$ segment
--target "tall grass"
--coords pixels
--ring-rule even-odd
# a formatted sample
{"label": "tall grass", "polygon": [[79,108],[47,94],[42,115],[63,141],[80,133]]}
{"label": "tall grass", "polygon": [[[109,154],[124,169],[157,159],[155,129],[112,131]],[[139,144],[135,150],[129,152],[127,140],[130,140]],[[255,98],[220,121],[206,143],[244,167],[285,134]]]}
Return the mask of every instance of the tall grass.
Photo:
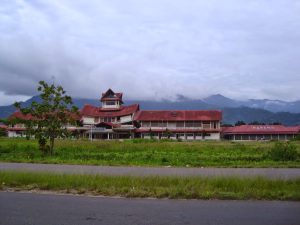
{"label": "tall grass", "polygon": [[[54,156],[45,156],[41,154],[35,140],[15,139],[9,139],[0,139],[0,161],[17,162],[81,164],[97,165],[160,166],[197,167],[300,167],[300,159],[292,161],[276,161],[266,156],[274,144],[271,142],[254,142],[240,143],[220,141],[194,142],[157,141],[149,140],[128,140],[123,142],[117,141],[93,141],[93,142],[81,140],[58,140],[56,143],[56,152]],[[297,152],[300,152],[300,142],[294,142]]]}
{"label": "tall grass", "polygon": [[257,199],[280,200],[300,200],[300,179],[290,180],[269,180],[261,177],[253,178],[239,178],[233,177],[225,178],[220,177],[215,178],[193,177],[186,178],[174,177],[140,177],[118,176],[82,175],[72,175],[44,173],[22,172],[8,172],[0,171],[0,189],[5,190],[12,187],[16,190],[48,190],[68,193],[100,195],[132,197],[180,198],[193,199]]}

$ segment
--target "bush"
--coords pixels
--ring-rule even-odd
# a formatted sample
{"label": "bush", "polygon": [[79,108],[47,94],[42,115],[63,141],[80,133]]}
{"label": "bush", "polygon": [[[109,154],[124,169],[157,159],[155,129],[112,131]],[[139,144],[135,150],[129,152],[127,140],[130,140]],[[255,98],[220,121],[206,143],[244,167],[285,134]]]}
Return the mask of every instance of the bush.
{"label": "bush", "polygon": [[7,136],[6,130],[2,128],[0,128],[0,137],[4,137]]}
{"label": "bush", "polygon": [[300,134],[299,134],[292,140],[296,141],[300,141]]}
{"label": "bush", "polygon": [[293,144],[289,142],[283,143],[278,141],[268,153],[268,158],[269,158],[275,161],[295,161],[299,156],[298,152],[297,151],[297,147]]}

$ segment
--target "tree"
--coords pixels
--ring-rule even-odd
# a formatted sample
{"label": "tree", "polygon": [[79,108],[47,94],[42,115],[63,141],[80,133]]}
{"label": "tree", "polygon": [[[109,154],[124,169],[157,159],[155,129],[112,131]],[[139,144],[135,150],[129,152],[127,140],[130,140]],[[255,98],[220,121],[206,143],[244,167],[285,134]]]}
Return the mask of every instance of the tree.
{"label": "tree", "polygon": [[0,127],[0,137],[4,137],[7,136],[7,133],[5,129]]}
{"label": "tree", "polygon": [[282,125],[282,123],[280,122],[272,122],[274,123],[269,123],[269,125]]}
{"label": "tree", "polygon": [[[40,81],[37,89],[40,93],[41,102],[37,102],[33,101],[29,107],[22,108],[20,103],[18,101],[14,104],[16,108],[20,110],[22,114],[26,115],[30,115],[30,119],[19,119],[20,122],[25,124],[26,130],[26,136],[29,137],[33,135],[38,141],[40,150],[44,153],[48,153],[49,152],[52,156],[54,153],[54,140],[57,138],[64,138],[70,135],[65,125],[72,124],[76,124],[76,118],[78,114],[78,110],[77,107],[73,106],[72,98],[66,94],[62,86],[49,85],[44,81]],[[50,143],[48,147],[47,143],[48,139]]]}
{"label": "tree", "polygon": [[235,123],[235,127],[236,126],[246,125],[247,124],[243,121],[238,121]]}
{"label": "tree", "polygon": [[248,124],[250,125],[265,125],[265,123],[256,121],[253,121]]}
{"label": "tree", "polygon": [[3,124],[8,125],[9,123],[8,119],[0,118],[0,124]]}

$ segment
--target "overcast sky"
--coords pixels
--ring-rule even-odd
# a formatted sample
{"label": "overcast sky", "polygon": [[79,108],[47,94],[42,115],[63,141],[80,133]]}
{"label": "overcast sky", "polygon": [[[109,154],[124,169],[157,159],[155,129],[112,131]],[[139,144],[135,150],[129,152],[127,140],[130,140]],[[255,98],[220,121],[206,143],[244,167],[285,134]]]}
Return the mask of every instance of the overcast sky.
{"label": "overcast sky", "polygon": [[218,93],[236,99],[259,98],[290,100],[300,99],[300,0],[294,0],[146,0],[40,0],[2,0],[0,6],[0,105],[9,104],[16,100],[25,99],[35,94],[38,80],[52,81],[63,86],[71,96],[97,98],[108,88],[124,92],[125,97],[131,99],[148,99],[175,98],[179,94],[192,98],[201,98]]}

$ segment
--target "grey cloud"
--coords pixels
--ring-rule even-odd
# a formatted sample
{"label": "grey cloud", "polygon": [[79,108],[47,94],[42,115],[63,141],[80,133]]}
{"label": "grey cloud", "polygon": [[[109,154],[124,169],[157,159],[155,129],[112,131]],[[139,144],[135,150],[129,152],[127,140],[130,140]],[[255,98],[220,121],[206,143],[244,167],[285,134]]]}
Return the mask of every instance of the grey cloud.
{"label": "grey cloud", "polygon": [[[144,99],[159,99],[168,97],[176,99],[178,94],[193,98],[205,97],[210,94],[220,93],[235,98],[276,98],[288,100],[299,99],[298,88],[300,84],[300,65],[297,61],[300,55],[300,6],[299,1],[290,0],[280,1],[255,0],[246,2],[241,0],[183,1],[179,0],[151,1],[132,0],[124,1],[118,0],[88,1],[34,1],[4,1],[0,14],[0,92],[10,95],[34,95],[38,80],[51,81],[51,77],[55,75],[55,81],[63,86],[71,95],[81,97],[99,97],[100,93],[109,87],[124,92],[127,98]],[[0,95],[0,100],[6,97]]]}

